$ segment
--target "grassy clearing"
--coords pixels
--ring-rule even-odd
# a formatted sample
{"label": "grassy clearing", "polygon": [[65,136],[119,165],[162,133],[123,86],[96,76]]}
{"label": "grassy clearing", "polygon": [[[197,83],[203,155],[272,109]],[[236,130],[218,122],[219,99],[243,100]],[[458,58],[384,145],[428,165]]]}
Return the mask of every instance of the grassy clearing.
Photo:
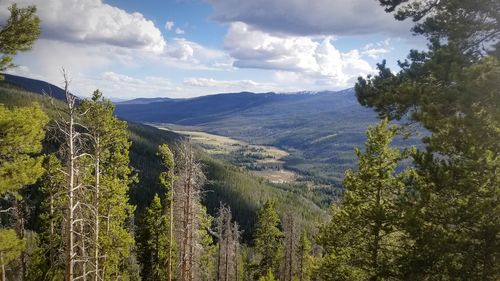
{"label": "grassy clearing", "polygon": [[282,183],[295,182],[298,178],[297,174],[283,168],[285,162],[283,159],[290,155],[287,151],[271,146],[249,144],[247,142],[223,136],[217,135],[195,130],[193,128],[168,125],[154,125],[158,128],[174,132],[189,138],[194,143],[201,147],[208,154],[228,161],[251,172],[252,175],[262,177],[274,183]]}

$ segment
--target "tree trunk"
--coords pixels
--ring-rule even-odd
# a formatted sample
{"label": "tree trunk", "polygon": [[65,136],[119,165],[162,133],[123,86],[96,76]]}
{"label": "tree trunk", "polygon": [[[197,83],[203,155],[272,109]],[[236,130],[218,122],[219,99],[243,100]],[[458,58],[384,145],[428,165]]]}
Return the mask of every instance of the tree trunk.
{"label": "tree trunk", "polygon": [[229,245],[230,235],[230,225],[229,218],[227,218],[226,225],[226,239],[225,263],[225,281],[228,281],[229,277],[229,255],[230,249]]}
{"label": "tree trunk", "polygon": [[68,82],[66,82],[65,90],[68,101],[68,107],[70,112],[69,123],[68,139],[69,151],[69,162],[68,173],[69,177],[68,190],[68,206],[67,210],[68,214],[67,225],[67,239],[66,260],[65,281],[73,281],[73,269],[74,247],[74,228],[73,230],[74,222],[74,173],[75,165],[74,136],[74,125],[73,106],[70,100],[69,93],[67,88]]}
{"label": "tree trunk", "polygon": [[99,281],[99,240],[100,221],[99,215],[100,215],[99,211],[100,189],[100,140],[98,135],[96,141],[95,169],[95,232],[94,241],[95,245],[94,252],[94,265],[95,270],[94,281]]}

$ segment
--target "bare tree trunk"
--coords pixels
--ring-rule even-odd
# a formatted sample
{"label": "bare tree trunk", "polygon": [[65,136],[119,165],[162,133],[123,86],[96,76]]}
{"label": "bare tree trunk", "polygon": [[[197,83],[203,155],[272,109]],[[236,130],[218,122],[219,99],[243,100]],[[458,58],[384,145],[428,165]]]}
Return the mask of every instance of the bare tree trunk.
{"label": "bare tree trunk", "polygon": [[55,239],[55,235],[54,214],[55,213],[54,206],[54,194],[52,190],[51,190],[49,194],[50,198],[49,205],[50,203],[49,210],[50,220],[49,233],[49,237],[50,241],[49,242],[50,246],[49,255],[50,264],[52,267],[55,263],[55,259],[54,246],[53,244]]}
{"label": "bare tree trunk", "polygon": [[200,164],[195,157],[193,150],[190,144],[183,143],[176,156],[176,172],[178,180],[175,185],[175,203],[174,208],[177,213],[178,221],[177,219],[178,227],[176,229],[179,248],[179,257],[180,261],[179,268],[179,281],[187,281],[198,280],[203,273],[199,267],[199,255],[202,251],[200,247],[201,244],[199,231],[200,223],[200,191],[205,179]]}
{"label": "bare tree trunk", "polygon": [[80,238],[81,248],[81,252],[80,254],[82,258],[81,264],[82,262],[81,269],[81,277],[82,275],[84,281],[88,280],[87,279],[87,256],[86,251],[87,251],[86,247],[85,238],[83,237],[85,229],[84,228],[84,224],[83,217],[82,220],[80,222],[80,234],[81,240]]}
{"label": "bare tree trunk", "polygon": [[99,244],[100,216],[99,208],[100,192],[100,172],[101,174],[100,167],[100,139],[98,135],[95,140],[96,144],[95,167],[95,223],[94,221],[95,228],[94,233],[94,240],[95,245],[94,250],[94,269],[95,267],[94,281],[99,281]]}
{"label": "bare tree trunk", "polygon": [[221,263],[222,255],[221,250],[222,246],[221,239],[222,235],[222,231],[220,228],[218,232],[219,238],[218,236],[219,241],[218,246],[218,254],[217,267],[216,280],[219,281],[220,281],[221,272],[220,271],[222,265]]}
{"label": "bare tree trunk", "polygon": [[239,274],[238,270],[239,262],[239,246],[240,246],[239,242],[240,236],[239,227],[237,223],[235,222],[234,221],[232,233],[233,234],[234,252],[234,260],[235,264],[234,271],[235,273],[234,280],[238,281],[239,277],[238,274]]}
{"label": "bare tree trunk", "polygon": [[69,82],[65,74],[65,91],[69,115],[69,121],[67,135],[67,140],[69,148],[69,163],[67,172],[69,179],[68,186],[67,229],[67,239],[66,260],[65,281],[72,281],[74,272],[73,271],[75,253],[74,250],[75,247],[74,242],[74,214],[75,206],[74,202],[75,200],[74,196],[75,186],[75,151],[74,142],[75,138],[74,119],[74,97],[72,97],[68,90]]}
{"label": "bare tree trunk", "polygon": [[225,256],[225,281],[228,281],[229,277],[229,257],[230,249],[229,245],[230,235],[229,235],[231,231],[230,226],[230,222],[228,218],[228,221],[226,221],[226,244],[225,249],[226,247]]}

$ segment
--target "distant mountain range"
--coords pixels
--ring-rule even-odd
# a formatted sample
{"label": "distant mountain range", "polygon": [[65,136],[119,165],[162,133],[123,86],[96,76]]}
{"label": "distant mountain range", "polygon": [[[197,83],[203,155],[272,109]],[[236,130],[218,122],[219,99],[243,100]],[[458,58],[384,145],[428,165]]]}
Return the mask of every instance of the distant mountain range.
{"label": "distant mountain range", "polygon": [[188,99],[170,99],[166,100],[150,99],[142,99],[138,102],[117,103],[116,114],[125,119],[138,122],[159,123],[170,123],[187,126],[194,126],[201,130],[238,139],[257,144],[272,145],[289,151],[291,155],[286,162],[286,167],[316,179],[339,183],[346,169],[354,167],[354,147],[361,147],[365,139],[365,132],[368,126],[377,122],[377,115],[370,109],[363,107],[358,103],[353,88],[341,91],[301,92],[293,94],[263,93],[254,93],[246,92],[211,95]]}
{"label": "distant mountain range", "polygon": [[147,104],[159,102],[165,102],[173,100],[170,98],[157,97],[155,98],[138,98],[130,100],[115,100],[115,103],[122,105],[133,104]]}
{"label": "distant mountain range", "polygon": [[[252,143],[276,146],[292,153],[286,160],[286,167],[317,180],[339,183],[345,170],[355,166],[354,148],[363,146],[366,129],[378,121],[376,113],[358,103],[353,88],[340,91],[304,92],[282,94],[274,93],[253,93],[249,92],[218,94],[187,99],[155,98],[140,98],[116,103],[116,115],[129,121],[155,123],[169,123],[187,126],[194,126],[199,130],[243,140]],[[64,97],[64,91],[58,87],[42,81],[6,74],[4,79],[8,82],[38,93],[46,92],[57,98]],[[418,143],[417,138],[404,141],[405,145]],[[395,144],[401,144],[401,140],[397,140]]]}

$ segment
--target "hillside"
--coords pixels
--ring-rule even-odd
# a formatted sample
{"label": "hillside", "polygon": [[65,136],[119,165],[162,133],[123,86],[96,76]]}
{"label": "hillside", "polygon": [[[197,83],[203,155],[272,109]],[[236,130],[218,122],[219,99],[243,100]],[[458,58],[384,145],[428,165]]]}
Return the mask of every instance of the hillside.
{"label": "hillside", "polygon": [[[339,186],[345,170],[354,167],[354,148],[362,146],[365,139],[365,134],[367,127],[377,122],[376,113],[360,105],[355,96],[353,88],[337,92],[327,91],[315,93],[305,93],[285,94],[267,93],[257,94],[248,92],[212,95],[189,99],[163,101],[135,104],[118,103],[116,113],[125,119],[140,122],[147,122],[159,124],[172,123],[176,125],[189,126],[193,129],[241,140],[254,144],[275,146],[288,151],[290,155],[285,160],[285,167],[301,174],[303,180],[313,180],[317,182],[333,183]],[[404,141],[405,145],[419,143],[416,138]],[[402,144],[402,140],[398,139],[395,144]]]}
{"label": "hillside", "polygon": [[[230,205],[236,218],[244,230],[244,239],[249,242],[253,234],[253,229],[256,217],[256,212],[267,199],[272,197],[278,199],[278,208],[281,214],[291,210],[289,206],[294,206],[292,211],[298,216],[299,220],[303,220],[308,223],[313,223],[315,219],[323,219],[325,212],[317,206],[326,200],[322,197],[299,186],[279,184],[273,184],[240,169],[228,163],[212,158],[208,154],[198,151],[203,162],[208,180],[205,189],[204,203],[211,214],[215,214],[220,202]],[[182,140],[182,136],[172,132],[137,123],[129,122],[128,127],[132,144],[130,153],[131,164],[138,175],[139,182],[133,185],[130,191],[130,202],[137,206],[138,213],[148,205],[155,194],[164,192],[158,181],[159,173],[163,170],[157,156],[156,156],[158,145],[162,143],[168,143],[175,148],[176,142]],[[40,95],[41,91],[37,92],[30,92],[4,81],[0,81],[0,102],[9,106],[23,106],[36,102],[52,117],[56,117],[54,106],[64,106],[60,101],[51,102],[50,98]]]}
{"label": "hillside", "polygon": [[140,122],[167,123],[195,126],[195,129],[246,141],[255,144],[272,145],[288,151],[291,155],[286,158],[286,168],[297,171],[307,178],[339,184],[345,170],[352,167],[354,163],[354,147],[361,146],[365,138],[364,133],[369,125],[377,122],[376,115],[372,110],[360,106],[355,97],[353,88],[337,92],[330,92],[287,94],[266,93],[262,94],[246,93],[222,94],[183,100],[174,100],[130,105],[119,103],[117,107],[117,115],[129,120]]}

